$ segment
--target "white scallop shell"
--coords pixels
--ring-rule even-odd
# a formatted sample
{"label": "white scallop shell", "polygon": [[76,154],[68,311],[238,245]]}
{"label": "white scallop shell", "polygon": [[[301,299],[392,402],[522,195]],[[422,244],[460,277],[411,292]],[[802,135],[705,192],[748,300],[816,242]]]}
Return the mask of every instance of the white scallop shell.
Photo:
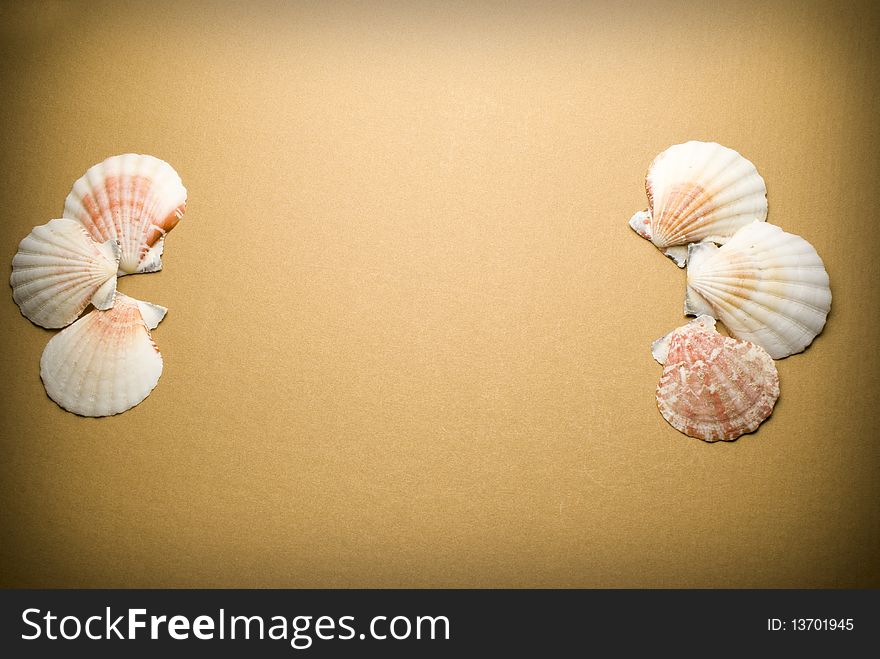
{"label": "white scallop shell", "polygon": [[164,237],[184,215],[187,192],[175,170],[166,162],[148,155],[126,154],[112,157],[90,168],[74,185],[65,202],[64,217],[78,220],[98,243],[113,239],[118,241],[121,249],[119,274],[160,271]]}
{"label": "white scallop shell", "polygon": [[654,159],[646,175],[646,189],[649,205],[647,210],[638,212],[630,219],[630,226],[643,237],[649,240],[682,268],[687,261],[687,244],[706,240],[724,244],[740,227],[755,220],[765,221],[767,214],[766,185],[753,164],[733,149],[711,142],[688,141],[668,148]]}
{"label": "white scallop shell", "polygon": [[148,330],[155,328],[167,312],[165,308],[118,294],[115,305],[107,311],[94,310],[52,338],[44,350],[41,360],[41,377],[49,397],[66,410],[84,416],[99,417],[120,413],[136,405],[146,398],[156,385],[163,370],[162,358]]}
{"label": "white scallop shell", "polygon": [[823,329],[830,309],[832,299],[828,276],[821,258],[811,244],[804,239],[765,222],[754,222],[741,229],[728,243],[719,248],[709,243],[691,246],[687,277],[687,294],[684,313],[693,315],[707,313],[722,321],[732,335],[761,345],[775,360],[803,351]]}
{"label": "white scallop shell", "polygon": [[656,390],[658,408],[665,419],[680,432],[707,442],[730,441],[755,430],[771,414],[779,393],[779,381],[775,364],[767,352],[753,343],[723,336],[714,329],[715,320],[708,316],[701,316],[655,342],[652,347],[653,356],[665,366]]}
{"label": "white scallop shell", "polygon": [[111,239],[100,244],[93,241],[86,230],[76,221],[68,219],[55,219],[46,224],[36,227],[21,242],[12,263],[11,285],[15,302],[19,305],[23,315],[36,324],[48,328],[64,327],[76,320],[90,302],[99,310],[112,307],[116,290],[116,274],[120,256],[117,242]]}

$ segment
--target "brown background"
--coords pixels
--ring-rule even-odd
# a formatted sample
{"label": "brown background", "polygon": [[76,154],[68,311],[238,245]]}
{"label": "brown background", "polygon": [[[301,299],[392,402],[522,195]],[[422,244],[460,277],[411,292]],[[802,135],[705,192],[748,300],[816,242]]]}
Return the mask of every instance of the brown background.
{"label": "brown background", "polygon": [[[160,385],[142,405],[117,417],[96,420],[65,413],[46,397],[39,378],[39,356],[51,334],[22,318],[9,293],[1,297],[3,390],[0,459],[0,582],[4,586],[682,586],[880,586],[877,210],[880,31],[876,11],[823,3],[582,3],[174,4],[11,4],[2,8],[1,254],[6,267],[29,229],[59,215],[71,184],[89,165],[131,150],[165,158],[179,171],[189,191],[188,215],[167,240],[164,272],[121,279],[122,292],[171,308],[154,335],[166,362]],[[753,160],[768,183],[771,221],[812,241],[827,263],[835,299],[827,329],[806,353],[778,362],[783,394],[769,422],[735,443],[710,445],[680,435],[662,420],[652,398],[660,370],[649,354],[650,341],[681,323],[684,274],[626,226],[631,213],[646,206],[642,176],[656,152],[687,139],[719,140]]]}

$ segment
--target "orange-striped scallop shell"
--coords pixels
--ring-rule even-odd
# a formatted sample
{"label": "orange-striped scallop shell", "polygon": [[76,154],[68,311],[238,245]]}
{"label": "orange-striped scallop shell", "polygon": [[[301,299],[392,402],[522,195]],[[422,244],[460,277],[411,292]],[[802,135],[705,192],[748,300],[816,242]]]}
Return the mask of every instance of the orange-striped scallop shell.
{"label": "orange-striped scallop shell", "polygon": [[165,237],[184,215],[187,192],[175,170],[167,162],[148,155],[125,154],[112,157],[90,168],[74,185],[65,202],[64,217],[78,220],[98,243],[114,240],[118,241],[121,251],[119,274],[127,274],[158,271],[162,268],[161,257]]}
{"label": "orange-striped scallop shell", "polygon": [[734,150],[712,142],[689,141],[668,148],[654,159],[646,175],[646,190],[649,206],[647,210],[636,213],[630,220],[630,226],[640,235],[650,241],[681,267],[687,262],[687,244],[706,240],[723,244],[741,227],[756,220],[764,221],[767,216],[766,186],[753,163]]}

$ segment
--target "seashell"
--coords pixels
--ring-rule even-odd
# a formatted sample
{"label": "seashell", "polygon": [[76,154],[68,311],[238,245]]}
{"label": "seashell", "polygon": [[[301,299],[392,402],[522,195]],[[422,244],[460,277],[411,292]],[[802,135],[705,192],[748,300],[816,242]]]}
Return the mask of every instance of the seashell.
{"label": "seashell", "polygon": [[691,245],[687,277],[686,315],[708,314],[722,321],[731,334],[739,339],[751,341],[762,347],[776,360],[804,350],[823,329],[831,306],[831,294],[828,275],[821,259],[811,244],[804,239],[765,222],[754,222],[739,230],[731,240],[720,248],[710,244]]}
{"label": "seashell", "polygon": [[711,142],[690,141],[670,147],[656,157],[649,168],[646,177],[646,186],[649,208],[633,215],[629,224],[638,234],[650,241],[681,267],[687,262],[687,244],[706,240],[723,244],[741,227],[755,220],[764,221],[767,215],[766,185],[753,164],[734,150]]}
{"label": "seashell", "polygon": [[665,419],[680,432],[708,442],[731,441],[746,433],[753,432],[771,414],[779,393],[779,382],[775,363],[766,351],[753,343],[723,336],[715,330],[715,319],[702,315],[653,343],[652,354],[664,367],[656,392],[658,408]]}
{"label": "seashell", "polygon": [[119,274],[153,272],[162,269],[161,257],[165,235],[172,230],[184,214],[187,192],[175,170],[166,162],[148,155],[127,154],[111,157],[90,168],[74,185],[65,202],[63,216],[80,221],[97,243],[113,239],[119,242],[121,253],[119,264]]}
{"label": "seashell", "polygon": [[99,244],[93,241],[86,230],[76,221],[69,219],[55,219],[46,224],[36,227],[21,242],[12,263],[11,285],[15,302],[19,305],[23,315],[36,324],[48,328],[64,327],[75,321],[90,302],[98,309],[107,309],[113,305],[116,288],[116,274],[120,255],[116,241],[111,239]]}
{"label": "seashell", "polygon": [[64,409],[83,416],[99,417],[120,413],[136,405],[146,398],[156,385],[163,370],[163,360],[148,331],[157,326],[166,313],[165,308],[118,294],[115,305],[106,311],[94,310],[52,338],[44,350],[41,360],[41,377],[49,397]]}

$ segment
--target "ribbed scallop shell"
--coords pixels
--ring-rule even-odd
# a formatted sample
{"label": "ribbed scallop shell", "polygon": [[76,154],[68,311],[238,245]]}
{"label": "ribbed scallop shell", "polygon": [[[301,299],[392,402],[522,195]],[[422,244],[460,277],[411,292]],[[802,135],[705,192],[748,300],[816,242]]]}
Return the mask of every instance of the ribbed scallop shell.
{"label": "ribbed scallop shell", "polygon": [[41,360],[41,377],[49,397],[66,410],[84,416],[99,417],[120,413],[136,405],[146,398],[158,382],[163,366],[162,358],[150,334],[166,313],[166,309],[118,293],[115,305],[107,311],[94,310],[52,338],[44,350]]}
{"label": "ribbed scallop shell", "polygon": [[78,220],[98,243],[113,239],[118,240],[121,250],[119,269],[120,274],[152,272],[162,269],[161,257],[165,235],[172,230],[184,214],[187,192],[175,170],[166,162],[148,155],[126,154],[112,157],[90,168],[74,185],[65,202],[64,217]]}
{"label": "ribbed scallop shell", "polygon": [[630,226],[643,237],[649,240],[682,268],[687,260],[687,244],[707,240],[723,244],[741,227],[755,220],[765,221],[767,214],[766,185],[754,165],[735,150],[710,142],[689,141],[668,148],[654,159],[646,175],[646,186],[649,208],[634,215],[630,221]]}
{"label": "ribbed scallop shell", "polygon": [[707,442],[730,441],[755,430],[771,414],[779,393],[779,381],[775,364],[767,352],[755,344],[723,336],[714,329],[715,320],[707,316],[701,316],[654,343],[653,355],[665,365],[656,390],[658,408],[665,419],[680,432]]}
{"label": "ribbed scallop shell", "polygon": [[804,239],[765,222],[755,222],[743,228],[726,244],[719,248],[710,244],[693,245],[687,275],[687,294],[684,311],[690,314],[707,313],[722,321],[732,335],[759,344],[776,360],[804,350],[823,329],[830,309],[832,297],[827,273],[821,258],[811,244]]}
{"label": "ribbed scallop shell", "polygon": [[34,228],[28,236],[21,241],[18,251],[13,259],[10,283],[13,289],[13,297],[25,317],[38,325],[48,328],[64,327],[75,321],[90,302],[97,308],[106,309],[112,306],[116,290],[116,275],[120,252],[115,240],[109,240],[101,244],[94,242],[86,231],[78,222],[68,219],[53,219],[49,223]]}

